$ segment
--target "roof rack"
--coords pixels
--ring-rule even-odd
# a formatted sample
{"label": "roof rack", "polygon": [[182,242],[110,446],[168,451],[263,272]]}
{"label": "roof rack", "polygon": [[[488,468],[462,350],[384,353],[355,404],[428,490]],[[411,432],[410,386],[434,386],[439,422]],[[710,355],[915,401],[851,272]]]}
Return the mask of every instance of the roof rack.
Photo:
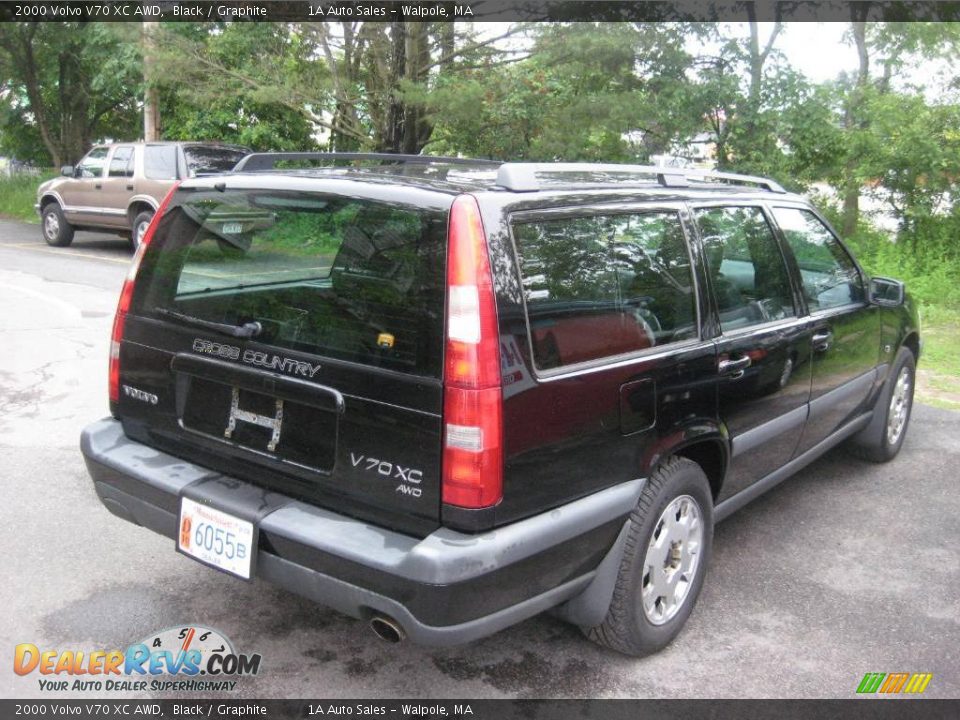
{"label": "roof rack", "polygon": [[267,171],[275,169],[278,162],[289,161],[369,161],[392,162],[404,164],[446,164],[499,167],[502,163],[496,161],[451,157],[381,153],[337,152],[266,152],[262,153],[252,153],[243,158],[234,168],[232,172],[250,172]]}
{"label": "roof rack", "polygon": [[775,193],[787,193],[785,189],[774,181],[761,177],[696,169],[601,163],[502,163],[498,171],[496,185],[514,192],[534,192],[542,189],[537,174],[610,173],[635,175],[647,178],[655,178],[660,185],[666,187],[691,187],[689,180],[708,181],[718,181],[741,185],[755,185]]}

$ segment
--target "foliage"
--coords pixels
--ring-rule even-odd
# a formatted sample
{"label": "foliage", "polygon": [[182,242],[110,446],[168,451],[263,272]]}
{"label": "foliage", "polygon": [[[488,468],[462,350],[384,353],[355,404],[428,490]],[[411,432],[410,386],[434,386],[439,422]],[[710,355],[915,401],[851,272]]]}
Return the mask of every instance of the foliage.
{"label": "foliage", "polygon": [[0,176],[0,216],[6,217],[33,223],[39,223],[39,218],[33,206],[36,201],[37,188],[40,183],[56,175],[52,170],[45,170],[40,174],[15,174],[11,176]]}
{"label": "foliage", "polygon": [[0,135],[0,150],[23,160],[46,166],[74,163],[85,153],[93,140],[107,136],[124,139],[134,136],[139,123],[138,100],[142,83],[138,44],[131,41],[132,27],[124,24],[55,22],[31,23],[0,23],[0,114],[4,121]]}

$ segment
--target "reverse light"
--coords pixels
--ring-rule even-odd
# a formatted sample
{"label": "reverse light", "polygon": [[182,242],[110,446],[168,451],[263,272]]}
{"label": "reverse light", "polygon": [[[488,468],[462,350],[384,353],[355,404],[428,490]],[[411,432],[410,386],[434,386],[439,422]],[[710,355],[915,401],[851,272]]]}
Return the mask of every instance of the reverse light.
{"label": "reverse light", "polygon": [[168,192],[155,213],[143,238],[136,250],[120,293],[112,329],[109,359],[108,379],[109,399],[112,404],[119,402],[120,394],[120,346],[124,331],[125,319],[130,307],[134,290],[136,278],[143,256],[155,233],[157,226],[169,203],[180,184],[178,180]]}
{"label": "reverse light", "polygon": [[461,195],[453,202],[450,215],[447,269],[447,332],[444,375],[444,431],[442,499],[446,504],[473,509],[493,506],[502,498],[502,397],[497,318],[489,256],[478,204],[473,196]]}

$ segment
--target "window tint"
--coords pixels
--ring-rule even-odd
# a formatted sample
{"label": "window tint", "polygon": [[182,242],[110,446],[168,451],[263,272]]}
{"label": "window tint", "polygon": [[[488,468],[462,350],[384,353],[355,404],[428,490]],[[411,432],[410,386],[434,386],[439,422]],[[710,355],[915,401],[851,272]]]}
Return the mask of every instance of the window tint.
{"label": "window tint", "polygon": [[639,350],[697,336],[695,304],[691,265],[680,221],[675,213],[661,212],[561,219],[514,225],[514,234],[519,256],[535,363],[539,369],[548,369]]}
{"label": "window tint", "polygon": [[703,238],[706,261],[719,311],[722,329],[729,330],[795,316],[789,279],[781,250],[760,208],[752,207],[720,207],[697,210],[695,214]]}
{"label": "window tint", "polygon": [[147,178],[161,180],[172,180],[177,178],[177,146],[169,145],[167,146],[146,146],[144,150],[144,173]]}
{"label": "window tint", "polygon": [[812,212],[793,208],[773,208],[774,217],[781,228],[800,268],[805,298],[811,311],[830,308],[865,301],[865,294],[862,279],[853,261],[829,230]]}
{"label": "window tint", "polygon": [[109,177],[124,177],[133,175],[133,146],[120,146],[115,149],[110,162],[108,174]]}
{"label": "window tint", "polygon": [[191,177],[202,174],[220,173],[230,171],[248,153],[244,150],[235,148],[202,146],[185,146],[184,151],[188,172]]}
{"label": "window tint", "polygon": [[80,162],[77,167],[78,172],[77,175],[82,178],[96,178],[102,176],[106,159],[109,149],[105,147],[98,147],[91,150]]}
{"label": "window tint", "polygon": [[149,288],[137,307],[164,310],[203,320],[234,325],[258,321],[263,329],[256,342],[438,378],[442,364],[446,213],[333,196],[277,191],[189,189],[179,191],[158,229],[145,260],[143,281]]}

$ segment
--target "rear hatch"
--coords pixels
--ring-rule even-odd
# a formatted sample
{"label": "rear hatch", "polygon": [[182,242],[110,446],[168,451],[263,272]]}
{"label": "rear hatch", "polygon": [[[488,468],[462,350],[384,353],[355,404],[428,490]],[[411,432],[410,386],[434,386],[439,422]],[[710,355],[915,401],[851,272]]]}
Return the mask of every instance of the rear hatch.
{"label": "rear hatch", "polygon": [[[331,509],[418,536],[437,528],[440,510],[445,251],[450,195],[336,179],[273,179],[274,189],[264,189],[267,178],[240,177],[194,182],[176,192],[142,260],[120,346],[120,395],[114,409],[129,436],[196,463]],[[309,185],[310,191],[288,189]]]}

